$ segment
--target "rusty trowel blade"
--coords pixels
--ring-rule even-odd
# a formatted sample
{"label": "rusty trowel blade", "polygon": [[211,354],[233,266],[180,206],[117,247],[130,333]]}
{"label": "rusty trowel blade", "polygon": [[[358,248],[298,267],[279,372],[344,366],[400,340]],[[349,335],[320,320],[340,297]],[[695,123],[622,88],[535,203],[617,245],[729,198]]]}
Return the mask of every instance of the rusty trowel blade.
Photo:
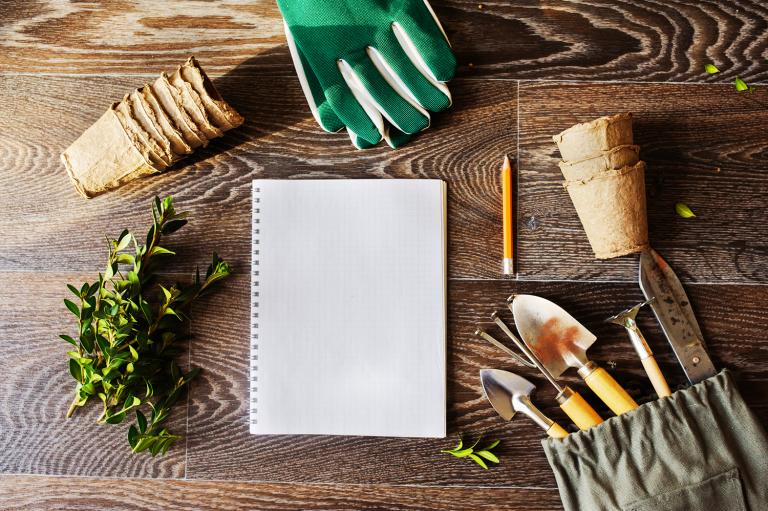
{"label": "rusty trowel blade", "polygon": [[481,381],[485,395],[497,413],[503,418],[508,421],[512,419],[517,411],[514,406],[516,395],[517,398],[530,396],[535,389],[535,385],[529,381],[511,372],[495,369],[482,369],[480,372]]}
{"label": "rusty trowel blade", "polygon": [[596,341],[596,336],[558,305],[544,298],[532,295],[516,295],[512,303],[512,308],[516,326],[524,341],[556,379],[569,367],[579,367],[587,363],[586,350]]}

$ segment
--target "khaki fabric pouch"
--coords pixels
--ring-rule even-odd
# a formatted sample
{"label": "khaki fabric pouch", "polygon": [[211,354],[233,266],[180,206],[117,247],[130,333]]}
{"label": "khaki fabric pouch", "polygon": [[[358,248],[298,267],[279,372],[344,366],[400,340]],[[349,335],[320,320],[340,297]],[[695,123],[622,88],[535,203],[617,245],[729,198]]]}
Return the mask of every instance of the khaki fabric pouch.
{"label": "khaki fabric pouch", "polygon": [[724,371],[691,387],[675,392],[672,396],[644,404],[631,412],[612,418],[593,428],[571,434],[565,439],[545,439],[542,444],[556,478],[563,505],[567,511],[604,510],[643,511],[661,510],[670,511],[768,511],[768,436],[741,396],[729,371]]}

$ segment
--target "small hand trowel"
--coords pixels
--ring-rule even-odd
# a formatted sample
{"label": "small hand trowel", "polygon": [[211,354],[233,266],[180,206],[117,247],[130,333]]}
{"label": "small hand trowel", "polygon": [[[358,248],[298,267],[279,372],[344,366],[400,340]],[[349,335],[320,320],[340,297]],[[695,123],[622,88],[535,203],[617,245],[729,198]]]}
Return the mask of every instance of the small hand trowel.
{"label": "small hand trowel", "polygon": [[511,421],[517,411],[525,414],[546,431],[547,435],[553,438],[565,438],[568,434],[561,426],[550,419],[531,403],[530,396],[536,387],[531,382],[511,372],[495,369],[481,369],[480,376],[485,395],[497,413],[506,421]]}
{"label": "small hand trowel", "polygon": [[644,368],[656,392],[659,397],[667,397],[671,395],[671,391],[666,380],[661,371],[651,349],[647,343],[635,319],[641,307],[653,301],[653,298],[623,311],[607,319],[606,321],[620,325],[624,327],[636,352],[640,358]]}
{"label": "small hand trowel", "polygon": [[607,371],[588,359],[586,351],[595,341],[596,337],[562,308],[550,301],[534,295],[516,295],[510,305],[519,332],[525,343],[556,379],[570,367],[577,368],[579,374],[598,397],[617,415],[633,410],[638,406],[628,393],[619,385]]}

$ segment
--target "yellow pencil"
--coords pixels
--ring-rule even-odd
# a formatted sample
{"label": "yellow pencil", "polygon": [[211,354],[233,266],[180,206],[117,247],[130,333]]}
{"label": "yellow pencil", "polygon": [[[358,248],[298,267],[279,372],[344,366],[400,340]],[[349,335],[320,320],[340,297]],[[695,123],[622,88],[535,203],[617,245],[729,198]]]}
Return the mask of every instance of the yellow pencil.
{"label": "yellow pencil", "polygon": [[502,180],[503,234],[503,275],[510,275],[514,274],[513,235],[512,182],[512,173],[511,164],[508,156],[505,156],[502,171]]}

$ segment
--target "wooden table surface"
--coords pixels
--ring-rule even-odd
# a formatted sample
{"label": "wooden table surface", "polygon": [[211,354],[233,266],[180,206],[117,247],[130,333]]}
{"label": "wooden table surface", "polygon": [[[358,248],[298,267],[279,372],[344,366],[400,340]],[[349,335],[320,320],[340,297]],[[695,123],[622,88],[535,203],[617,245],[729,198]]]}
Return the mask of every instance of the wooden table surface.
{"label": "wooden table surface", "polygon": [[[293,71],[274,1],[67,2],[62,0],[4,0],[0,28],[0,468],[0,509],[192,509],[291,508],[490,509],[552,510],[561,508],[555,481],[540,446],[541,432],[525,419],[504,424],[482,398],[477,376],[480,367],[516,367],[492,348],[472,338],[472,331],[511,292],[534,292],[561,303],[598,335],[593,358],[616,367],[613,372],[638,401],[652,399],[652,389],[622,330],[601,320],[640,300],[636,255],[596,262],[557,170],[558,152],[549,137],[574,123],[615,112],[634,111],[636,140],[647,164],[650,238],[685,283],[716,366],[733,369],[744,397],[763,423],[768,422],[768,343],[765,332],[768,285],[768,7],[761,1],[638,0],[630,2],[434,0],[434,6],[452,41],[459,61],[452,109],[435,117],[432,127],[401,149],[354,150],[344,134],[324,134],[312,119]],[[247,432],[250,180],[262,178],[441,178],[449,183],[449,241],[448,438],[441,440],[308,436],[251,436]],[[97,405],[64,420],[74,385],[67,371],[66,345],[56,336],[72,327],[63,303],[67,283],[93,277],[104,265],[103,235],[147,228],[151,197],[172,194],[193,219],[171,246],[181,253],[178,272],[187,275],[215,249],[234,265],[235,276],[199,308],[188,360],[203,371],[170,421],[186,437],[163,458],[129,454],[124,427],[96,426]],[[58,157],[62,150],[126,92],[184,61],[195,53],[223,95],[248,118],[245,124],[165,174],[133,183],[88,201],[77,196]],[[499,167],[504,152],[516,159],[517,276],[502,279]],[[501,464],[487,471],[437,453],[462,433],[501,439]],[[644,313],[640,322],[672,387],[687,382],[651,315]],[[566,423],[543,379],[525,370],[541,386],[537,399],[546,413]],[[738,76],[758,87],[754,94],[736,93],[731,81]],[[686,202],[698,216],[687,220],[675,215],[674,203]],[[709,77],[702,68],[710,61],[723,72]]]}

